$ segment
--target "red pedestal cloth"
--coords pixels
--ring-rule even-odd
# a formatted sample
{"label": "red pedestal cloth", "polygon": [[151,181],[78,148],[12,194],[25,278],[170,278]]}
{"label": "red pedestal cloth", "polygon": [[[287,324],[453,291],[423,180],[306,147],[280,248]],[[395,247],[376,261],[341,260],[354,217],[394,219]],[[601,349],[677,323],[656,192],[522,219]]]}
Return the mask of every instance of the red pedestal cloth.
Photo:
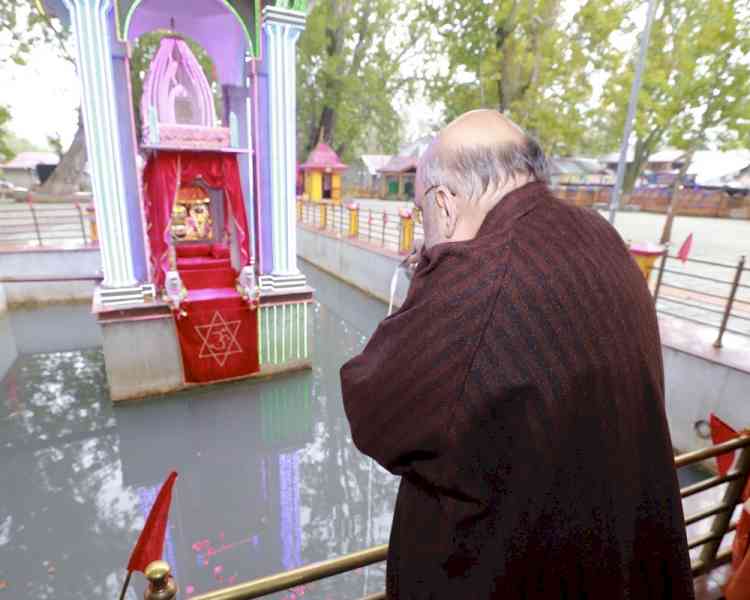
{"label": "red pedestal cloth", "polygon": [[251,310],[236,292],[230,294],[228,290],[215,290],[227,293],[217,294],[210,298],[191,300],[192,293],[182,306],[188,315],[175,319],[180,342],[185,378],[187,383],[205,383],[249,375],[259,370],[257,310]]}

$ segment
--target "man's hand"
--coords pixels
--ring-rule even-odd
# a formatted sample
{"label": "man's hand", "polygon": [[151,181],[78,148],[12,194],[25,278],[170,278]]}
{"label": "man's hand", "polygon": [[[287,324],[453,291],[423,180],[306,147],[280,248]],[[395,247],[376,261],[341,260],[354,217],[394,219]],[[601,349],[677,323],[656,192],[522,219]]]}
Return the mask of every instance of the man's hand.
{"label": "man's hand", "polygon": [[400,266],[402,266],[408,279],[411,280],[412,277],[422,259],[422,255],[424,250],[424,242],[421,240],[415,240],[413,248],[411,252],[402,262]]}

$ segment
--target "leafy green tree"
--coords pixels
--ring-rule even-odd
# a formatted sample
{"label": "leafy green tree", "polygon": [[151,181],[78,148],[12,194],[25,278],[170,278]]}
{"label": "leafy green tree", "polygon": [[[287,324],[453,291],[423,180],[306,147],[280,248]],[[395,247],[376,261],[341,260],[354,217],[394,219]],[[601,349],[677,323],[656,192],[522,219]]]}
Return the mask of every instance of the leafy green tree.
{"label": "leafy green tree", "polygon": [[[635,156],[626,175],[625,192],[630,191],[652,154],[668,145],[686,152],[678,182],[684,178],[695,152],[712,144],[724,149],[750,144],[750,63],[746,62],[750,51],[750,0],[662,0],[652,33],[651,48],[639,98],[635,124]],[[605,88],[603,106],[610,119],[610,127],[621,130],[626,108],[621,99],[627,95],[633,76],[632,67],[624,64]],[[669,241],[671,234],[671,216],[667,221],[661,242]],[[674,200],[678,197],[674,194],[669,213],[674,214]]]}
{"label": "leafy green tree", "polygon": [[[61,21],[50,14],[39,10],[35,0],[16,0],[18,1],[0,3],[0,33],[9,41],[0,56],[0,65],[7,60],[24,66],[32,49],[36,46],[42,44],[54,46],[61,58],[75,67],[75,61],[72,54],[70,30]],[[78,126],[72,142],[62,156],[60,162],[53,173],[40,188],[40,193],[55,194],[66,194],[77,191],[83,178],[86,159],[86,147],[82,121],[79,108]]]}
{"label": "leafy green tree", "polygon": [[11,117],[10,112],[7,107],[0,106],[0,158],[7,160],[12,157],[13,153],[10,145],[9,138],[10,133],[7,129],[7,124]]}
{"label": "leafy green tree", "polygon": [[300,155],[305,156],[321,138],[330,144],[344,160],[349,160],[362,151],[371,150],[394,151],[400,140],[402,123],[394,100],[399,96],[411,97],[416,89],[416,78],[402,75],[400,66],[418,51],[425,24],[420,21],[411,0],[319,0],[309,12],[306,28],[299,42],[297,83],[297,104],[298,144]]}
{"label": "leafy green tree", "polygon": [[429,78],[427,89],[432,100],[445,105],[445,118],[449,120],[468,110],[480,107],[493,107],[506,114],[539,138],[550,152],[557,154],[572,153],[591,142],[590,126],[593,110],[589,101],[594,91],[591,80],[604,77],[621,61],[622,55],[611,42],[614,31],[627,31],[630,26],[625,16],[634,3],[629,0],[588,0],[576,6],[559,0],[541,0],[497,2],[474,0],[463,2],[447,2],[427,0],[422,11],[422,18],[433,26],[430,45],[432,64],[448,61]]}

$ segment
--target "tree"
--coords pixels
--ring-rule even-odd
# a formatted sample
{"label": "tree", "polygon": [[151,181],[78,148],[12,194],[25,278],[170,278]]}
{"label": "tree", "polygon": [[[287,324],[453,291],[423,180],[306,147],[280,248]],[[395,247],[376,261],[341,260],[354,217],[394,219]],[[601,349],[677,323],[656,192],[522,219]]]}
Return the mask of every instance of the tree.
{"label": "tree", "polygon": [[448,2],[429,0],[425,5],[421,16],[434,27],[430,46],[433,64],[440,64],[441,57],[447,55],[447,63],[429,78],[428,91],[432,100],[445,105],[445,117],[449,120],[468,110],[482,106],[495,108],[509,116],[541,140],[550,153],[559,154],[574,152],[590,139],[592,79],[605,76],[623,58],[611,42],[612,33],[623,28],[624,16],[634,2],[626,1],[587,0],[570,15],[570,4],[559,0],[543,0],[496,2],[473,0],[465,2]]}
{"label": "tree", "polygon": [[424,27],[410,1],[388,0],[319,0],[310,11],[305,30],[299,42],[297,77],[297,103],[298,145],[301,155],[306,156],[320,138],[330,144],[346,161],[364,150],[393,151],[400,140],[401,120],[394,100],[400,93],[409,98],[415,91],[416,79],[401,75],[401,65],[418,51]]}
{"label": "tree", "polygon": [[[58,19],[47,13],[39,11],[34,0],[17,0],[17,2],[0,4],[0,34],[4,34],[10,41],[4,58],[0,58],[0,64],[7,59],[21,65],[25,64],[26,59],[34,46],[40,44],[54,45],[57,49],[60,57],[75,67],[75,61],[70,50],[70,30]],[[63,195],[77,191],[83,178],[86,159],[86,147],[82,121],[79,108],[78,127],[72,142],[52,174],[41,187],[39,191],[46,194]]]}
{"label": "tree", "polygon": [[[664,146],[672,146],[686,152],[670,205],[670,211],[662,238],[662,243],[669,241],[678,187],[688,170],[694,153],[712,143],[720,149],[750,143],[750,66],[746,59],[750,51],[750,0],[663,0],[654,24],[649,55],[636,113],[634,159],[626,174],[625,191],[631,191],[651,155]],[[620,101],[630,87],[633,75],[632,66],[624,65],[605,89],[603,105],[611,118],[610,127],[621,130],[624,119],[625,104]]]}
{"label": "tree", "polygon": [[12,157],[13,152],[10,146],[9,137],[10,133],[6,128],[11,116],[10,111],[5,106],[0,106],[0,158],[6,160]]}

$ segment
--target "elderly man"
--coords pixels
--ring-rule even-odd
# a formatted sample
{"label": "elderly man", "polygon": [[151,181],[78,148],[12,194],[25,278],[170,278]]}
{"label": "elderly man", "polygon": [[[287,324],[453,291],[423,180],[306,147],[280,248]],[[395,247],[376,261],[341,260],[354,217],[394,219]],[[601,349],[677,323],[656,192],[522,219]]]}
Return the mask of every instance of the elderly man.
{"label": "elderly man", "polygon": [[496,111],[474,111],[459,118],[443,131],[418,165],[416,205],[423,214],[425,241],[404,306],[380,324],[364,351],[341,368],[343,395],[355,445],[393,473],[402,476],[391,533],[387,569],[388,599],[691,599],[693,595],[682,510],[664,409],[661,349],[653,302],[642,276],[615,230],[594,212],[568,206],[553,198],[546,185],[546,163],[539,145]]}

